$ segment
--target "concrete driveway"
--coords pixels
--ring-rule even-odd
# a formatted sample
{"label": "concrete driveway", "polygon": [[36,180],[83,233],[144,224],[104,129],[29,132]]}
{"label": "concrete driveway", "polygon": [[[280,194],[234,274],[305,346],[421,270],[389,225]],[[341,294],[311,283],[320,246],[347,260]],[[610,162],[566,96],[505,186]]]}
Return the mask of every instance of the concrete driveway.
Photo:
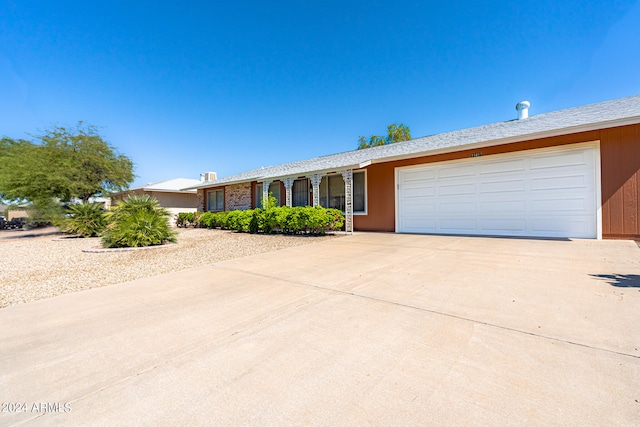
{"label": "concrete driveway", "polygon": [[640,249],[631,241],[564,241],[378,234],[357,234],[340,238],[11,307],[0,310],[0,425],[212,425],[640,425]]}

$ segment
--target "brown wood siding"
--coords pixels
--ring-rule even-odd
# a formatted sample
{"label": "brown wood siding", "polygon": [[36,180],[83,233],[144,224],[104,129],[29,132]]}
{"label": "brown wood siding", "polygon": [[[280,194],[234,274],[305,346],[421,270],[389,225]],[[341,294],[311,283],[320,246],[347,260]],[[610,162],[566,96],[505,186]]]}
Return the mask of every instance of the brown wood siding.
{"label": "brown wood siding", "polygon": [[633,125],[608,129],[600,131],[601,147],[602,184],[603,238],[640,238],[640,220],[638,216],[640,205],[640,125]]}
{"label": "brown wood siding", "polygon": [[354,226],[357,231],[395,231],[395,168],[399,167],[470,158],[473,153],[481,152],[485,156],[599,140],[601,141],[602,196],[603,206],[603,237],[616,238],[634,238],[640,236],[640,227],[638,213],[640,194],[640,125],[633,125],[598,131],[591,131],[533,140],[491,147],[427,156],[404,160],[373,164],[367,168],[368,215],[354,215]]}

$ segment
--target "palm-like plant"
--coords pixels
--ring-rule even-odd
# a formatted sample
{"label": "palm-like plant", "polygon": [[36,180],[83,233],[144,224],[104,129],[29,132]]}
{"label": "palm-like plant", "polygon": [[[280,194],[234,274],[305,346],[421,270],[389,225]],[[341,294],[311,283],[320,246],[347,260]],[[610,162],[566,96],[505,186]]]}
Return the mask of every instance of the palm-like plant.
{"label": "palm-like plant", "polygon": [[170,213],[159,205],[158,200],[148,195],[141,196],[131,196],[120,202],[106,214],[108,225],[102,236],[103,246],[107,248],[128,247],[139,247],[163,244],[167,242],[176,242],[177,234],[170,229],[169,222]]}
{"label": "palm-like plant", "polygon": [[62,223],[62,230],[67,233],[79,235],[83,237],[92,237],[100,235],[106,227],[106,220],[101,204],[84,202],[84,203],[69,205],[68,210],[69,215]]}

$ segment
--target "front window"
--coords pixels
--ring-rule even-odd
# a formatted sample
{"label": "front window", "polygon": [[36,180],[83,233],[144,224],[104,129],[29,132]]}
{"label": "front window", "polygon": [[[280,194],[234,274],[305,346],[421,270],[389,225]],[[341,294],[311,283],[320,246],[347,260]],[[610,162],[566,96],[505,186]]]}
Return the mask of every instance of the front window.
{"label": "front window", "polygon": [[[341,174],[328,175],[323,177],[320,184],[320,205],[324,207],[339,209],[343,212],[345,211],[345,185],[344,180]],[[353,199],[353,209],[354,213],[366,213],[366,188],[365,171],[357,171],[353,173],[352,191]]]}
{"label": "front window", "polygon": [[341,174],[336,175],[331,175],[323,177],[320,184],[320,205],[327,208],[334,208],[343,211],[345,210],[345,184]]}
{"label": "front window", "polygon": [[224,210],[224,190],[213,190],[207,192],[207,210],[211,212],[216,212]]}
{"label": "front window", "polygon": [[308,179],[299,179],[294,181],[292,189],[292,204],[295,208],[295,206],[309,206],[309,188]]}
{"label": "front window", "polygon": [[[280,195],[280,181],[270,183],[269,187],[269,191],[270,195],[276,198],[276,206],[281,206]],[[259,182],[256,186],[255,203],[255,208],[262,207],[263,189],[263,184]]]}
{"label": "front window", "polygon": [[354,213],[366,213],[366,190],[365,175],[365,171],[353,172],[353,185],[352,189],[353,193],[353,207]]}

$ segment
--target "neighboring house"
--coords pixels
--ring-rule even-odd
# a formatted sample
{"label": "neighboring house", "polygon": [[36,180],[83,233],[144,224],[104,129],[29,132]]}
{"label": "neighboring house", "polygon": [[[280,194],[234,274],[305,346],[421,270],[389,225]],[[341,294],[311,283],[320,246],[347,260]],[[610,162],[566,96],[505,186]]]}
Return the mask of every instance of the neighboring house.
{"label": "neighboring house", "polygon": [[215,211],[252,208],[260,205],[260,199],[271,191],[282,205],[319,205],[342,209],[346,214],[345,230],[476,235],[640,239],[640,95],[625,98],[527,117],[529,102],[518,103],[518,119],[420,138],[414,140],[257,169],[214,181],[187,187],[198,191],[198,210]]}
{"label": "neighboring house", "polygon": [[202,180],[179,178],[155,183],[151,183],[144,186],[128,189],[130,190],[112,194],[111,197],[114,202],[122,200],[131,195],[149,195],[157,199],[162,207],[168,209],[171,214],[171,221],[174,222],[174,216],[180,212],[196,212],[197,200],[196,190],[183,190],[183,188],[203,183],[204,175]]}
{"label": "neighboring house", "polygon": [[28,207],[24,205],[18,205],[20,206],[12,205],[8,205],[4,210],[0,211],[0,215],[4,215],[4,212],[6,212],[6,220],[10,221],[17,218],[28,218],[29,216],[28,211]]}
{"label": "neighboring house", "polygon": [[[101,205],[103,209],[107,210],[110,208],[112,200],[110,197],[90,197],[88,200],[89,203],[94,203],[99,204]],[[79,204],[83,202],[82,199],[79,199],[75,198],[71,200],[70,204]]]}

